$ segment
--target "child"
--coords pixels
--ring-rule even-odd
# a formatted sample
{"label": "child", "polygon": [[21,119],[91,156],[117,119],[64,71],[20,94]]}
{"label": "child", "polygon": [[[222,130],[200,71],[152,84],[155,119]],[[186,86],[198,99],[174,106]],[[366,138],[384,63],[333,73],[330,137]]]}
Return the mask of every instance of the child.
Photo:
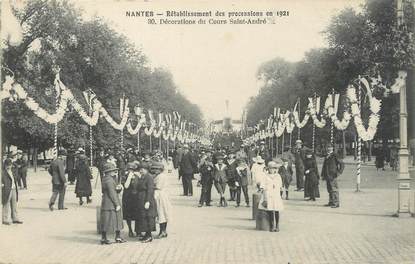
{"label": "child", "polygon": [[237,195],[236,199],[237,203],[237,207],[239,207],[241,196],[241,188],[244,195],[244,198],[246,203],[246,207],[250,207],[249,203],[248,186],[250,182],[251,178],[251,173],[245,160],[241,158],[238,162],[238,166],[236,168],[236,179],[237,191],[236,195]]}
{"label": "child", "polygon": [[173,169],[173,161],[171,156],[169,156],[167,162],[167,170],[169,174],[172,173]]}
{"label": "child", "polygon": [[222,155],[218,155],[220,156],[217,156],[217,164],[215,164],[214,173],[214,180],[215,186],[220,196],[220,206],[226,207],[227,203],[224,196],[224,193],[226,189],[227,181],[227,167],[224,163],[224,158]]}
{"label": "child", "polygon": [[292,169],[292,165],[288,160],[286,157],[282,157],[283,165],[279,168],[278,173],[281,175],[282,181],[281,197],[283,196],[283,192],[285,189],[286,196],[286,200],[289,200],[289,187],[292,180],[293,171]]}
{"label": "child", "polygon": [[205,202],[206,206],[210,206],[211,196],[211,190],[213,182],[213,176],[214,166],[212,162],[212,157],[208,154],[207,156],[202,158],[199,165],[199,169],[201,177],[201,181],[202,189],[198,207],[202,207]]}

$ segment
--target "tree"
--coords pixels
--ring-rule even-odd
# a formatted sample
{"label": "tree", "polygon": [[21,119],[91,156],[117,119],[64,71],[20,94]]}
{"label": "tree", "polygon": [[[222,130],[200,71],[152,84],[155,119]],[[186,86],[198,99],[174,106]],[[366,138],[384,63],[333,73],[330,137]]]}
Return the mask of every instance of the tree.
{"label": "tree", "polygon": [[[414,8],[408,1],[404,1],[404,14],[407,25],[405,30],[397,29],[396,2],[392,0],[367,0],[362,13],[358,13],[350,8],[343,9],[339,15],[333,17],[330,24],[324,33],[330,46],[325,49],[316,49],[308,51],[303,60],[290,64],[279,58],[266,62],[258,68],[258,77],[265,82],[258,95],[249,100],[247,117],[249,126],[257,124],[259,120],[266,119],[276,106],[289,110],[294,104],[298,96],[303,106],[307,103],[307,97],[311,97],[315,93],[323,98],[334,89],[338,93],[344,95],[348,84],[360,76],[368,76],[375,77],[380,75],[384,85],[375,86],[373,93],[376,97],[383,100],[379,127],[377,137],[387,139],[396,138],[398,131],[398,120],[399,106],[396,95],[389,96],[387,89],[393,84],[399,69],[407,69],[410,74],[407,80],[413,80],[415,49],[412,37],[414,29]],[[363,120],[367,121],[369,112],[368,101],[364,98],[362,109]],[[306,127],[302,133],[302,138],[309,142],[311,130]],[[349,126],[347,131],[351,136],[356,133],[353,127]],[[324,135],[328,135],[328,127],[317,131]],[[339,108],[340,114],[346,105],[342,103]],[[406,87],[411,87],[410,82]]]}
{"label": "tree", "polygon": [[[89,21],[83,21],[81,11],[68,1],[46,0],[28,1],[24,9],[16,14],[25,32],[22,44],[16,47],[6,46],[3,55],[3,63],[14,72],[15,80],[23,86],[31,97],[48,111],[53,112],[55,108],[55,93],[53,87],[55,68],[59,67],[61,80],[73,93],[77,100],[85,109],[89,109],[81,92],[92,89],[109,113],[117,120],[119,110],[119,99],[124,95],[130,99],[130,109],[139,103],[143,108],[166,112],[177,111],[195,124],[202,124],[202,116],[199,108],[187,100],[182,94],[178,93],[170,73],[162,69],[151,69],[147,64],[146,56],[124,37],[113,30],[101,19],[96,17]],[[15,145],[22,149],[37,148],[42,151],[53,146],[53,126],[39,119],[21,102],[8,102],[2,103],[3,111],[2,124],[4,132],[2,138],[6,143]],[[58,138],[60,146],[85,146],[89,141],[88,127],[74,110],[68,109],[63,120],[58,124]],[[114,147],[119,143],[120,131],[116,131],[101,119],[94,129],[94,147]]]}

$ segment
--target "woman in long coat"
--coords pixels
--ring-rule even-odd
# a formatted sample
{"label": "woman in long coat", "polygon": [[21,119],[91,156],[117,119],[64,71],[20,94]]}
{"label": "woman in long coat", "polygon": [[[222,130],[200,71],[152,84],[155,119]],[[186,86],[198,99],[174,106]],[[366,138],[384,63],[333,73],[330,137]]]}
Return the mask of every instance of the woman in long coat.
{"label": "woman in long coat", "polygon": [[[268,173],[266,173],[264,178],[262,179],[261,184],[262,193],[258,208],[267,211],[268,213],[270,225],[270,232],[279,232],[279,212],[284,209],[283,201],[280,194],[280,190],[282,186],[282,181],[281,177],[278,173],[278,168],[282,165],[282,161],[278,160],[273,160],[268,163]],[[274,217],[275,219],[275,226],[274,223]]]}
{"label": "woman in long coat", "polygon": [[120,236],[120,232],[123,228],[123,219],[121,205],[117,191],[117,184],[118,168],[113,164],[108,162],[103,165],[102,190],[101,217],[101,227],[102,235],[101,244],[109,244],[111,243],[107,238],[106,234],[109,232],[115,232],[116,235],[115,240],[116,243],[122,243],[127,242]]}
{"label": "woman in long coat", "polygon": [[152,236],[151,232],[156,230],[155,218],[157,214],[156,207],[156,203],[154,197],[154,184],[153,177],[148,171],[148,167],[147,163],[140,163],[139,168],[139,174],[137,178],[138,205],[138,217],[136,220],[136,228],[137,232],[146,234],[144,236],[140,236],[140,240],[145,243],[152,241]]}
{"label": "woman in long coat", "polygon": [[377,170],[381,169],[384,170],[385,162],[385,152],[383,148],[381,147],[380,147],[376,149],[376,156],[375,163]]}
{"label": "woman in long coat", "polygon": [[[137,189],[137,180],[138,168],[137,163],[131,162],[127,164],[127,174],[122,179],[122,184],[124,185],[124,189],[122,197],[123,213],[123,218],[127,223],[129,231],[129,238],[134,236],[133,230],[132,232],[131,222],[138,218],[139,213],[138,208],[139,207],[138,202],[139,201]],[[137,224],[135,222],[135,228],[137,228]]]}
{"label": "woman in long coat", "polygon": [[314,198],[320,198],[319,187],[319,175],[315,156],[314,155],[311,151],[307,151],[305,155],[304,166],[305,181],[304,184],[304,198],[309,198],[309,201],[313,201],[317,200]]}
{"label": "woman in long coat", "polygon": [[72,149],[70,149],[66,158],[66,172],[68,175],[68,181],[69,181],[71,185],[73,185],[76,179],[76,176],[74,168],[75,168],[75,159],[74,150]]}
{"label": "woman in long coat", "polygon": [[75,170],[77,178],[76,181],[75,191],[76,195],[79,199],[79,204],[82,205],[83,203],[83,197],[87,197],[87,203],[91,203],[93,201],[90,197],[92,194],[91,179],[92,177],[88,162],[88,159],[84,153],[83,149],[79,149],[79,154],[75,163]]}
{"label": "woman in long coat", "polygon": [[164,171],[164,165],[160,162],[153,162],[151,165],[151,172],[154,176],[154,182],[155,186],[154,197],[156,202],[157,214],[157,218],[160,228],[160,232],[157,238],[163,238],[167,237],[167,224],[170,219],[171,205],[166,188],[167,186],[167,176]]}

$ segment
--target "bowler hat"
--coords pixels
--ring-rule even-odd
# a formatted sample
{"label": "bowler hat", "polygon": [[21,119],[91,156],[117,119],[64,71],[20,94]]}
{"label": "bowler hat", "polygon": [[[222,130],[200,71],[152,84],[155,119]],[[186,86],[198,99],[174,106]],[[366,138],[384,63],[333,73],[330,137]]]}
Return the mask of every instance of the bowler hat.
{"label": "bowler hat", "polygon": [[149,167],[149,163],[147,162],[140,162],[137,169],[147,169],[148,171]]}
{"label": "bowler hat", "polygon": [[151,169],[159,169],[164,170],[164,166],[163,163],[159,162],[152,162],[150,166]]}
{"label": "bowler hat", "polygon": [[132,170],[136,170],[137,168],[137,164],[133,162],[128,162],[126,168],[127,166],[127,170],[131,169]]}

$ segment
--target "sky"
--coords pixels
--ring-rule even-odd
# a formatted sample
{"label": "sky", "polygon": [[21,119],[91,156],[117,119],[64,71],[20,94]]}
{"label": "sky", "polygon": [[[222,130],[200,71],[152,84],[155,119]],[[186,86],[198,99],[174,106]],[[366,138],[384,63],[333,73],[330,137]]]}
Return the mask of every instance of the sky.
{"label": "sky", "polygon": [[[151,67],[162,67],[170,71],[179,90],[183,94],[192,102],[199,106],[206,120],[222,119],[226,114],[225,100],[229,100],[229,115],[234,119],[240,119],[244,108],[250,97],[258,93],[261,83],[256,77],[257,68],[264,62],[280,57],[293,62],[301,60],[310,49],[328,46],[322,33],[330,22],[331,17],[346,7],[359,8],[363,0],[320,0],[244,1],[176,1],[75,0],[75,5],[83,9],[85,19],[97,16],[104,18],[112,28],[124,35],[147,55]],[[126,17],[126,11],[152,11],[165,14],[168,10],[207,11],[222,11],[226,12],[239,11],[289,11],[289,17],[275,17],[275,24],[253,25],[208,24],[204,25],[152,25],[147,23],[147,17]]]}

